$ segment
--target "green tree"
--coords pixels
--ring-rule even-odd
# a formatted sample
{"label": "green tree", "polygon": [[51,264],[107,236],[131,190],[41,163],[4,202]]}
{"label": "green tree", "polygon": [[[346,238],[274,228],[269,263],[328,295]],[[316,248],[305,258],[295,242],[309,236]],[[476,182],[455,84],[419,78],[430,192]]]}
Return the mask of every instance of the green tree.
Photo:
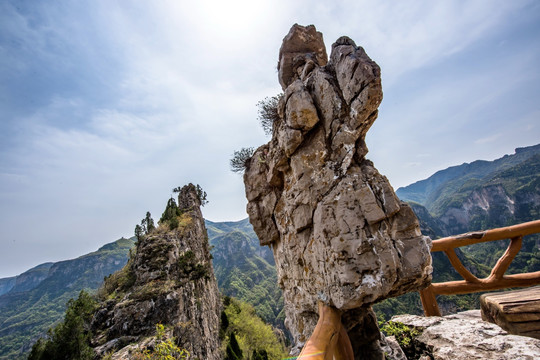
{"label": "green tree", "polygon": [[77,360],[92,360],[95,354],[89,345],[92,334],[90,328],[90,323],[97,304],[93,297],[83,290],[79,294],[78,300],[72,299],[68,301],[66,313],[63,322],[58,325],[53,329],[50,329],[46,339],[39,339],[33,347],[28,358],[30,360],[72,359]]}
{"label": "green tree", "polygon": [[140,241],[143,235],[144,235],[144,231],[141,225],[136,225],[135,228],[135,236],[138,242],[139,241]]}
{"label": "green tree", "polygon": [[201,206],[205,206],[208,202],[207,198],[207,194],[198,183],[196,186],[197,195],[201,204]]}
{"label": "green tree", "polygon": [[[260,356],[264,356],[261,351],[265,349],[267,358],[271,360],[278,360],[283,359],[286,355],[284,345],[278,339],[271,326],[263,322],[256,314],[252,306],[233,298],[228,298],[228,306],[225,307],[225,312],[229,323],[228,330],[229,340],[227,347],[231,346],[231,350],[236,350],[234,343],[238,344],[243,354],[249,357],[255,350]],[[230,354],[230,350],[225,349],[226,354]],[[234,354],[239,354],[234,351]]]}
{"label": "green tree", "polygon": [[165,210],[162,215],[159,221],[160,224],[164,224],[168,223],[171,230],[176,228],[180,225],[177,217],[182,214],[174,198],[171,197],[168,201]]}
{"label": "green tree", "polygon": [[165,327],[161,324],[156,324],[156,342],[155,346],[151,349],[145,349],[134,354],[134,360],[183,360],[189,358],[190,355],[188,351],[180,348],[174,343],[174,338],[167,339],[165,333]]}
{"label": "green tree", "polygon": [[254,360],[268,360],[268,355],[266,350],[262,349],[263,350],[253,350],[252,356],[251,359]]}
{"label": "green tree", "polygon": [[238,342],[234,333],[234,332],[230,334],[228,346],[227,344],[226,356],[225,360],[241,360],[243,357],[243,353]]}
{"label": "green tree", "polygon": [[155,226],[154,221],[151,216],[151,214],[148,210],[145,217],[141,222],[141,229],[143,230],[144,234],[148,234],[155,229]]}
{"label": "green tree", "polygon": [[221,321],[220,325],[222,330],[225,331],[228,329],[229,325],[229,321],[226,313],[224,312],[226,311],[222,311],[221,316]]}

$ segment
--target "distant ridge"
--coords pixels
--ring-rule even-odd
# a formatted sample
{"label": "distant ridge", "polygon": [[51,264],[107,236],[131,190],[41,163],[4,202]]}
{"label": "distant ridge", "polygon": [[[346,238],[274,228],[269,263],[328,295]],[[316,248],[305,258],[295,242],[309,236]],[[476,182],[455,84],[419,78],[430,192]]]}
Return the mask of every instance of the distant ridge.
{"label": "distant ridge", "polygon": [[[122,268],[127,261],[135,240],[134,236],[130,239],[122,239],[102,246],[97,251],[69,260],[39,265],[17,276],[0,279],[0,360],[26,359],[26,355],[34,341],[63,316],[66,302],[71,298],[76,298],[81,289],[95,291],[101,284],[104,277]],[[213,247],[214,264],[217,280],[224,295],[234,296],[253,305],[258,315],[272,324],[283,328],[283,300],[278,286],[272,251],[267,247],[261,247],[250,223],[247,218],[241,221],[217,222],[205,220],[210,243]]]}
{"label": "distant ridge", "polygon": [[417,203],[427,208],[432,215],[439,216],[444,212],[444,203],[448,202],[448,198],[459,192],[467,191],[474,182],[481,182],[485,183],[496,178],[496,175],[512,168],[529,160],[536,155],[540,155],[540,144],[532,146],[519,148],[515,149],[515,153],[511,155],[506,155],[493,161],[478,160],[473,162],[451,167],[437,172],[428,178],[414,183],[405,187],[398,188],[396,193],[400,199],[404,201]]}
{"label": "distant ridge", "polygon": [[32,343],[50,327],[63,316],[66,302],[71,298],[76,298],[81,289],[94,290],[101,285],[104,277],[121,268],[127,261],[129,250],[134,245],[134,239],[127,239],[123,238],[103,246],[96,251],[70,260],[66,260],[54,263],[45,263],[37,266],[15,277],[0,279],[0,288],[3,292],[0,296],[0,360],[26,359],[26,352],[30,350]]}

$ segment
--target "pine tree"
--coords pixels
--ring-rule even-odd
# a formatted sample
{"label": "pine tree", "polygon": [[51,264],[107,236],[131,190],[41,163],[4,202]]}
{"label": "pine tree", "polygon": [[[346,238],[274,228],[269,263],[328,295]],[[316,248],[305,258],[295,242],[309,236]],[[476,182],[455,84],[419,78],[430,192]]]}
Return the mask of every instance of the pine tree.
{"label": "pine tree", "polygon": [[147,234],[154,230],[155,228],[154,221],[151,216],[151,212],[147,212],[145,218],[146,232]]}
{"label": "pine tree", "polygon": [[268,354],[266,350],[262,349],[263,350],[253,350],[252,357],[251,359],[254,360],[268,360]]}
{"label": "pine tree", "polygon": [[96,301],[84,290],[80,292],[78,299],[73,299],[69,300],[65,316],[64,321],[48,332],[48,339],[40,339],[33,347],[28,359],[33,360],[65,359],[92,360],[94,356],[94,352],[89,346],[91,335],[90,324],[96,305]]}
{"label": "pine tree", "polygon": [[138,242],[139,241],[140,241],[144,233],[144,231],[141,225],[136,225],[135,228],[135,236]]}
{"label": "pine tree", "polygon": [[241,350],[235,335],[234,333],[231,333],[227,347],[226,352],[226,356],[225,360],[239,360],[243,359],[243,355],[242,350]]}

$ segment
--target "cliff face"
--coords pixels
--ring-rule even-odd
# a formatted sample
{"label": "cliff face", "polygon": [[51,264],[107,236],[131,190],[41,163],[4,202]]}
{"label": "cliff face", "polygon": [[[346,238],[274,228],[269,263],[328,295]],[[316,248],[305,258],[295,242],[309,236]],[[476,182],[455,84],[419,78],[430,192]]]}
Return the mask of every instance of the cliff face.
{"label": "cliff face", "polygon": [[92,325],[95,336],[93,342],[98,355],[102,355],[110,351],[116,351],[112,358],[129,358],[130,351],[136,348],[132,345],[122,349],[125,345],[135,342],[142,343],[145,338],[154,334],[155,326],[159,323],[166,326],[169,336],[175,336],[178,346],[189,351],[193,358],[208,359],[220,359],[219,320],[221,305],[217,284],[214,275],[206,230],[200,209],[201,204],[195,187],[191,184],[181,189],[178,199],[179,213],[177,226],[171,230],[168,224],[163,224],[140,239],[131,260],[121,272],[114,274],[105,282],[103,295],[108,298],[95,314]]}
{"label": "cliff face", "polygon": [[286,324],[295,338],[296,345],[301,346],[311,334],[317,319],[317,302],[321,300],[343,311],[342,320],[355,347],[355,356],[360,356],[363,347],[377,349],[378,336],[377,325],[368,305],[384,298],[415,290],[429,283],[431,270],[430,239],[421,235],[418,222],[409,206],[399,201],[387,179],[378,172],[370,161],[365,159],[367,148],[363,138],[377,117],[377,109],[382,99],[379,67],[349,38],[341,37],[334,44],[328,61],[321,35],[313,26],[304,27],[295,25],[284,39],[279,56],[279,80],[285,92],[278,105],[279,120],[274,123],[271,142],[257,149],[248,164],[244,176],[249,217],[262,245],[270,245],[274,253],[280,285],[283,289],[286,308]]}

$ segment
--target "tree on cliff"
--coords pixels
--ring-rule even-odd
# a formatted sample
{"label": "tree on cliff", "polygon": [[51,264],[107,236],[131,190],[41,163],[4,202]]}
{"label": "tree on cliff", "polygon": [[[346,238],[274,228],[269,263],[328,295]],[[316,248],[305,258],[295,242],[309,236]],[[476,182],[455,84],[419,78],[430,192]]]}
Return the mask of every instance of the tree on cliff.
{"label": "tree on cliff", "polygon": [[226,360],[233,360],[242,359],[243,357],[243,353],[239,345],[234,332],[230,334],[230,336],[226,351]]}
{"label": "tree on cliff", "polygon": [[254,151],[253,146],[248,148],[242,148],[241,150],[235,151],[230,161],[231,171],[236,172],[244,172],[246,168],[248,162],[253,155]]}
{"label": "tree on cliff", "polygon": [[96,307],[96,301],[86,291],[81,291],[77,300],[72,299],[68,301],[66,313],[63,322],[57,325],[54,329],[50,329],[46,339],[39,339],[33,347],[28,358],[30,360],[67,359],[71,359],[90,360],[94,358],[94,353],[89,345],[92,334],[90,330],[90,323]]}
{"label": "tree on cliff", "polygon": [[137,241],[140,241],[141,237],[144,235],[144,231],[142,227],[142,226],[137,224],[135,227],[135,231],[134,231]]}
{"label": "tree on cliff", "polygon": [[[198,183],[195,188],[197,193],[197,195],[201,204],[201,206],[205,206],[209,201],[207,199],[207,194]],[[177,187],[173,189],[174,194],[175,193],[180,193],[180,192],[182,188],[181,187]]]}
{"label": "tree on cliff", "polygon": [[263,129],[266,135],[272,135],[273,127],[274,122],[279,119],[278,106],[279,101],[283,96],[283,92],[277,95],[272,97],[267,97],[257,103],[258,111],[258,118]]}
{"label": "tree on cliff", "polygon": [[154,230],[155,228],[154,220],[152,219],[151,214],[151,213],[147,211],[145,218],[141,221],[141,226],[144,233],[147,234]]}

